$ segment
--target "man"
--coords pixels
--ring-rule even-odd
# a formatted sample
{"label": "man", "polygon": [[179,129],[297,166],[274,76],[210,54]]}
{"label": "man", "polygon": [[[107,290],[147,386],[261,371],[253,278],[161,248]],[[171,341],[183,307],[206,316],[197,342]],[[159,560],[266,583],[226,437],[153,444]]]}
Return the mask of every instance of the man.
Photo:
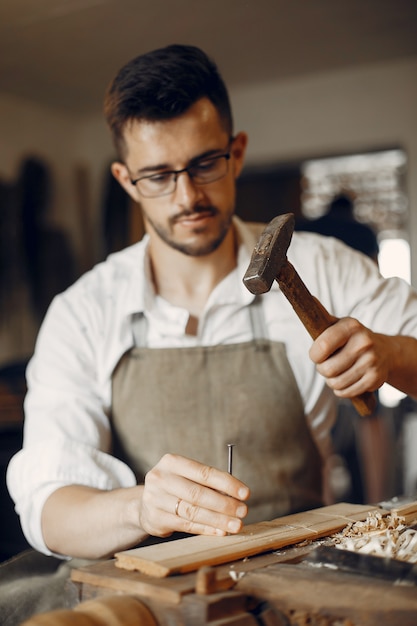
{"label": "man", "polygon": [[349,246],[365,254],[378,263],[378,256],[379,250],[378,239],[373,229],[367,224],[358,221],[355,216],[354,211],[355,204],[351,194],[340,192],[333,197],[328,206],[327,212],[323,215],[315,219],[307,219],[301,220],[297,226],[298,230],[314,232],[327,236],[335,237],[339,239]]}
{"label": "man", "polygon": [[[243,167],[247,138],[244,132],[234,134],[228,94],[214,64],[199,49],[188,46],[171,46],[134,59],[119,72],[106,94],[105,111],[119,157],[111,171],[130,197],[141,204],[147,233],[143,241],[112,256],[55,299],[41,329],[34,356],[29,366],[24,446],[9,465],[8,483],[29,542],[42,553],[96,559],[144,542],[150,536],[162,538],[177,532],[212,535],[238,533],[244,523],[321,505],[322,469],[334,407],[334,395],[349,398],[388,382],[409,394],[417,395],[417,295],[398,279],[383,280],[372,262],[338,243],[309,234],[295,234],[288,255],[319,300],[340,319],[313,343],[276,285],[268,294],[254,299],[241,282],[262,227],[245,224],[234,217],[235,182]],[[236,444],[233,476],[226,471],[227,443]]]}

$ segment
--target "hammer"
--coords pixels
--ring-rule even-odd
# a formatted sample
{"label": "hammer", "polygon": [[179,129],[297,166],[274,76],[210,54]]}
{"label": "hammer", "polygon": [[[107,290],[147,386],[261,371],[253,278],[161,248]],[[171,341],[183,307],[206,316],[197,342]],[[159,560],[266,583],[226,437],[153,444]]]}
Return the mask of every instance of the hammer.
{"label": "hammer", "polygon": [[[267,225],[254,249],[250,263],[243,279],[245,285],[252,294],[259,295],[269,291],[274,280],[278,282],[280,289],[292,306],[301,321],[314,340],[326,329],[337,321],[309,291],[295,269],[287,258],[287,250],[290,244],[295,224],[293,213],[287,213],[276,217]],[[374,394],[369,391],[350,399],[358,413],[363,416],[372,414],[376,407],[376,399]]]}

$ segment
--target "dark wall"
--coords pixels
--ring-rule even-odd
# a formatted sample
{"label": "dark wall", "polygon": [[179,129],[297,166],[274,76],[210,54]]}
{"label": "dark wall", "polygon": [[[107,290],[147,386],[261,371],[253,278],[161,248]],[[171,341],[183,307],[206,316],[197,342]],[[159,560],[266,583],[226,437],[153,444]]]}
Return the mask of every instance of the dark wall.
{"label": "dark wall", "polygon": [[245,169],[237,183],[237,193],[236,212],[238,216],[247,221],[269,222],[275,215],[291,212],[297,217],[301,215],[301,171],[298,165],[281,166],[255,167]]}

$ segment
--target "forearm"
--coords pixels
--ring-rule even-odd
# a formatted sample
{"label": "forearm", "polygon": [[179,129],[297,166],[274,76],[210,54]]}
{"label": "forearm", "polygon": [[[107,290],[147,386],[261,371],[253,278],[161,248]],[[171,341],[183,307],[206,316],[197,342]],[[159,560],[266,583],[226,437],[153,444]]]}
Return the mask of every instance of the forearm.
{"label": "forearm", "polygon": [[42,514],[42,530],[46,545],[53,552],[74,557],[92,559],[109,557],[119,550],[127,549],[139,543],[148,536],[139,526],[139,511],[143,490],[142,486],[105,491],[79,485],[71,485],[57,490],[49,497],[44,506]]}
{"label": "forearm", "polygon": [[249,487],[230,474],[177,455],[167,454],[146,474],[145,485],[108,491],[102,491],[79,485],[72,485],[58,489],[47,500],[42,511],[42,530],[45,543],[52,552],[83,558],[103,558],[138,544],[148,536],[167,537],[174,532],[222,536],[240,531],[248,506],[243,502],[249,498]]}

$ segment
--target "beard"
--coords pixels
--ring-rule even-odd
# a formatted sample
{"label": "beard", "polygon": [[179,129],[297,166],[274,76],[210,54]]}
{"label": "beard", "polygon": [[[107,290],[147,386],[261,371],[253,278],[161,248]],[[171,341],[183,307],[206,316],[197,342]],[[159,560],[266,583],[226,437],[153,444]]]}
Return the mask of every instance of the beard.
{"label": "beard", "polygon": [[[158,223],[151,219],[147,213],[142,209],[144,217],[149,224],[162,241],[172,248],[188,256],[199,257],[206,256],[218,249],[224,240],[229,230],[232,221],[233,211],[229,211],[223,217],[215,206],[203,207],[196,206],[190,211],[184,211],[176,215],[169,218],[166,225]],[[175,237],[174,230],[175,224],[182,219],[200,213],[208,214],[213,217],[218,217],[216,232],[211,235],[203,236],[207,231],[207,227],[197,225],[190,232],[195,235],[194,240],[187,242],[180,241]]]}

